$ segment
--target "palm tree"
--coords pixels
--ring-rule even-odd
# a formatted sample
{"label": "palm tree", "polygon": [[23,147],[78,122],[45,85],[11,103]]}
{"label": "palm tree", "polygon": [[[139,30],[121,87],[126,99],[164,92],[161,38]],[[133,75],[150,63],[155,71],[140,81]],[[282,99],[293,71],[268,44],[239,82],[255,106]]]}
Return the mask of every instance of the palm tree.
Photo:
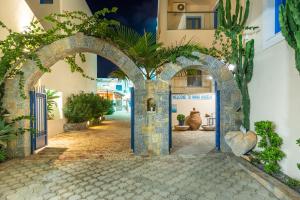
{"label": "palm tree", "polygon": [[[118,45],[120,49],[132,59],[148,81],[152,79],[162,70],[160,70],[163,65],[170,62],[175,62],[178,57],[183,56],[194,59],[199,58],[191,53],[194,51],[205,52],[208,50],[197,45],[193,45],[189,43],[183,45],[179,45],[166,48],[167,47],[163,47],[161,43],[157,43],[156,39],[156,35],[148,32],[144,32],[144,34],[140,34],[132,29],[124,26],[115,27],[111,33],[111,38],[114,43]],[[110,77],[121,79],[129,79],[124,72],[120,70],[116,70],[111,73]]]}

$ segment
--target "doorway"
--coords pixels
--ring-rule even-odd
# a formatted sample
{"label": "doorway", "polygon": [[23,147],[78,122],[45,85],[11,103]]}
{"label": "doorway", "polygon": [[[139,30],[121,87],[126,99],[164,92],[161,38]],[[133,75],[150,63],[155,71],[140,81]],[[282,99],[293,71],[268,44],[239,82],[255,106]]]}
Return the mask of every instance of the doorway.
{"label": "doorway", "polygon": [[[174,154],[195,155],[200,154],[206,154],[218,148],[217,134],[216,133],[219,112],[217,111],[218,95],[216,88],[216,84],[207,71],[196,69],[187,69],[179,72],[171,79],[171,91],[170,98],[171,102],[170,105],[171,111],[170,120],[171,122],[170,139],[171,144],[172,142],[171,153]],[[185,122],[181,122],[183,118]]]}

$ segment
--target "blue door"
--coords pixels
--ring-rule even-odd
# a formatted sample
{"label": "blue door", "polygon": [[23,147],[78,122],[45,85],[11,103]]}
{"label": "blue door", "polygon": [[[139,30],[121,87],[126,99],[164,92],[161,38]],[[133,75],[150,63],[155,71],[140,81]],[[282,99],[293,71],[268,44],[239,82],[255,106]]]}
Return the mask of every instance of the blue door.
{"label": "blue door", "polygon": [[47,125],[47,98],[45,90],[45,88],[41,87],[39,87],[34,90],[30,91],[30,112],[31,118],[30,122],[31,132],[31,153],[35,152],[34,151],[46,146],[48,142]]}
{"label": "blue door", "polygon": [[172,146],[172,92],[170,87],[169,98],[169,150],[171,150]]}
{"label": "blue door", "polygon": [[134,139],[134,132],[135,116],[135,102],[134,93],[134,89],[132,86],[131,91],[131,99],[130,103],[131,109],[131,148],[133,152],[135,152]]}

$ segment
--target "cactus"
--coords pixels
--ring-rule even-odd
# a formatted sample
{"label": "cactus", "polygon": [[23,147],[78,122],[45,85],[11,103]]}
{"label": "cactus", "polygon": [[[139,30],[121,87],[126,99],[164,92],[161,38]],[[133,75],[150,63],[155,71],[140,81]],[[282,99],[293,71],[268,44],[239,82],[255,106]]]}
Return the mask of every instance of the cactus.
{"label": "cactus", "polygon": [[296,67],[300,74],[300,1],[298,0],[287,0],[285,5],[282,4],[280,7],[280,16],[279,20],[280,20],[281,31],[286,40],[290,46],[294,49],[295,49],[295,53]]}
{"label": "cactus", "polygon": [[248,91],[248,85],[252,78],[253,72],[254,47],[254,41],[253,39],[247,42],[245,49],[243,46],[243,40],[242,35],[239,35],[238,44],[238,58],[236,63],[235,76],[236,81],[242,95],[242,101],[243,121],[243,125],[248,131],[250,128],[250,99]]}
{"label": "cactus", "polygon": [[226,0],[226,6],[224,9],[224,5],[223,0],[219,1],[218,13],[218,17],[219,27],[224,27],[227,31],[228,36],[229,38],[231,34],[235,34],[235,36],[242,32],[245,28],[245,25],[249,15],[250,1],[251,0],[246,0],[246,8],[244,13],[243,10],[243,6],[241,6],[240,0],[237,0],[236,3],[235,14],[231,15],[231,0]]}
{"label": "cactus", "polygon": [[236,65],[235,74],[235,78],[242,95],[243,126],[248,130],[250,129],[250,99],[248,91],[248,83],[251,81],[253,73],[254,46],[254,39],[247,42],[244,48],[243,41],[243,30],[254,30],[259,27],[246,26],[246,23],[249,16],[250,4],[250,0],[246,0],[246,4],[245,9],[241,4],[241,0],[236,0],[236,7],[233,12],[232,9],[231,0],[226,0],[226,4],[224,8],[224,1],[220,0],[218,10],[218,18],[219,26],[216,35],[219,36],[224,33],[226,37],[230,39],[231,54],[227,61],[228,62]]}
{"label": "cactus", "polygon": [[223,32],[224,32],[227,37],[231,39],[232,50],[232,54],[230,60],[231,63],[236,63],[236,62],[238,58],[237,51],[235,51],[238,47],[238,35],[242,33],[243,30],[248,29],[254,29],[257,27],[246,27],[245,25],[249,16],[250,2],[250,0],[246,0],[246,5],[245,12],[243,12],[244,8],[241,4],[240,0],[236,0],[236,6],[234,14],[232,16],[232,9],[231,0],[226,0],[226,5],[224,9],[224,5],[223,0],[219,0],[218,15],[218,20],[219,26],[218,28]]}

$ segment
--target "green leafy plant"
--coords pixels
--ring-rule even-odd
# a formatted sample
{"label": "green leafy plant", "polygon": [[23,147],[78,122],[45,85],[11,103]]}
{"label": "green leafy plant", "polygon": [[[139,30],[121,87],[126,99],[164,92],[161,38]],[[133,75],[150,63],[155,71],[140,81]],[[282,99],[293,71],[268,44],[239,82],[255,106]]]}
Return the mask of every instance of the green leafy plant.
{"label": "green leafy plant", "polygon": [[180,121],[184,121],[185,119],[185,115],[181,114],[177,115],[177,120]]}
{"label": "green leafy plant", "polygon": [[7,151],[6,146],[7,148],[7,142],[11,141],[15,139],[16,139],[19,134],[23,134],[26,130],[26,129],[17,127],[17,122],[22,120],[24,119],[28,119],[28,117],[19,117],[15,119],[14,119],[10,122],[9,123],[4,120],[5,119],[0,119],[0,162],[6,160],[7,156]]}
{"label": "green leafy plant", "polygon": [[0,163],[6,160],[7,156],[7,152],[3,144],[2,146],[0,143]]}
{"label": "green leafy plant", "polygon": [[185,115],[181,114],[179,114],[178,116],[177,114],[177,119],[179,123],[180,126],[183,126],[185,121]]}
{"label": "green leafy plant", "polygon": [[79,123],[89,121],[97,120],[101,116],[105,114],[110,110],[112,106],[112,102],[111,101],[98,96],[98,95],[91,93],[82,93],[75,95],[71,95],[68,99],[64,109],[64,114],[68,121],[68,123]]}
{"label": "green leafy plant", "polygon": [[61,96],[58,96],[56,91],[52,90],[46,90],[47,102],[47,108],[48,114],[47,112],[48,120],[49,120],[53,119],[54,115],[53,110],[54,112],[54,107],[57,107],[57,102],[55,100],[59,98]]}
{"label": "green leafy plant", "polygon": [[289,186],[292,187],[296,187],[300,186],[300,181],[297,180],[292,178],[288,178],[287,182],[285,183]]}
{"label": "green leafy plant", "polygon": [[[170,62],[175,62],[178,57],[183,56],[193,59],[199,58],[192,53],[195,51],[208,53],[208,50],[197,45],[189,44],[190,43],[173,46],[167,48],[163,47],[161,43],[157,43],[156,35],[151,33],[145,32],[144,34],[140,34],[132,29],[124,26],[114,27],[114,28],[111,34],[112,36],[112,41],[120,47],[135,63],[144,75],[147,80],[150,80],[160,73],[163,65]],[[122,79],[128,79],[125,73],[119,70],[111,72],[110,77]]]}
{"label": "green leafy plant", "polygon": [[104,114],[107,115],[112,115],[115,111],[115,110],[112,105],[107,112],[107,113]]}
{"label": "green leafy plant", "polygon": [[280,9],[280,15],[279,19],[280,21],[281,31],[287,42],[295,51],[295,53],[296,67],[300,74],[300,1],[298,0],[287,0],[285,5],[281,4]]}
{"label": "green leafy plant", "polygon": [[[1,28],[7,31],[8,35],[5,40],[0,41],[0,51],[2,56],[0,58],[0,84],[2,84],[6,78],[13,78],[19,75],[19,82],[20,94],[24,99],[26,96],[23,91],[24,85],[22,66],[27,60],[33,60],[41,71],[46,72],[50,72],[50,70],[43,65],[37,54],[37,50],[44,46],[52,43],[58,40],[75,34],[81,32],[87,35],[91,35],[100,38],[109,38],[109,33],[108,28],[119,24],[118,21],[106,19],[104,15],[117,12],[117,8],[108,9],[106,8],[97,12],[92,16],[88,16],[86,13],[77,11],[71,12],[64,12],[61,14],[53,14],[44,18],[54,26],[48,30],[44,30],[39,24],[38,20],[33,20],[24,32],[15,32],[11,29],[7,27],[4,23],[0,22],[0,28]],[[72,72],[80,72],[84,77],[89,78],[84,72],[84,70],[75,62],[76,54],[68,57],[65,60],[70,66]],[[85,58],[83,54],[78,54],[83,62]]]}
{"label": "green leafy plant", "polygon": [[262,137],[261,138],[257,146],[263,150],[255,153],[255,154],[260,161],[261,161],[264,166],[264,170],[268,173],[275,173],[280,171],[280,165],[277,163],[280,161],[284,158],[285,154],[280,149],[283,142],[279,135],[275,132],[273,123],[269,121],[261,121],[255,123],[255,130],[258,136]]}

